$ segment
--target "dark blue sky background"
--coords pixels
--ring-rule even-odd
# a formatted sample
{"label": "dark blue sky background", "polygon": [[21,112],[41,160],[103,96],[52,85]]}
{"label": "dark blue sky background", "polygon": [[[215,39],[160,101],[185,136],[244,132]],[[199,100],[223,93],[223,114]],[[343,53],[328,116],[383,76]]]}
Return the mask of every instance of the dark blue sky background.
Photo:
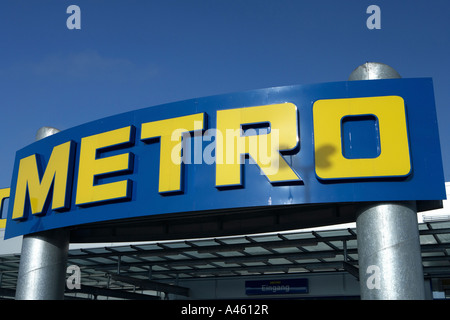
{"label": "dark blue sky background", "polygon": [[[15,151],[33,142],[37,130],[43,126],[53,126],[62,130],[114,114],[174,101],[217,94],[286,85],[344,81],[357,66],[367,61],[383,62],[392,66],[404,77],[433,77],[446,181],[450,181],[450,149],[448,145],[450,112],[450,0],[409,1],[321,0],[314,1],[292,0],[89,0],[1,1],[0,5],[0,187],[9,187],[13,166]],[[381,30],[370,30],[366,27],[367,7],[374,4],[381,8]],[[66,8],[73,3],[81,8],[81,30],[68,30]]]}

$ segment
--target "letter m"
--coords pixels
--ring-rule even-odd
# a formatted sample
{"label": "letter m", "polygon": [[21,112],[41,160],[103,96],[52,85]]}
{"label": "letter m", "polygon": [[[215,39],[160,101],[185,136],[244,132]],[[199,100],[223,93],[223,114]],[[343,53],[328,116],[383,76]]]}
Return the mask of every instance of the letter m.
{"label": "letter m", "polygon": [[48,196],[53,186],[52,204],[51,207],[54,210],[60,210],[67,209],[70,204],[69,202],[70,198],[71,178],[73,171],[73,155],[75,148],[75,144],[72,140],[63,144],[54,147],[44,173],[42,174],[40,157],[34,154],[20,160],[15,191],[12,219],[23,219],[28,205],[33,215],[35,215],[43,213]]}

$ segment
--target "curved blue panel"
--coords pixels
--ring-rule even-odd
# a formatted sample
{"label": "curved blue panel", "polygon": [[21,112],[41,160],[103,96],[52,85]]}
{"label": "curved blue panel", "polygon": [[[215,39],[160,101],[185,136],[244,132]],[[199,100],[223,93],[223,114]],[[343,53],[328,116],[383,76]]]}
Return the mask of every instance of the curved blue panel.
{"label": "curved blue panel", "polygon": [[[358,201],[421,200],[440,200],[446,198],[432,83],[430,78],[341,82],[271,88],[195,99],[146,108],[98,120],[66,130],[25,147],[17,152],[11,185],[11,194],[5,238],[51,229],[96,222],[172,213],[263,206],[349,202]],[[359,118],[348,115],[340,138],[343,142],[343,149],[331,148],[315,151],[314,144],[318,128],[314,128],[313,106],[316,101],[326,99],[342,99],[381,96],[400,96],[405,102],[409,153],[412,169],[408,175],[399,177],[378,177],[322,180],[316,174],[316,158],[321,156],[320,163],[332,166],[334,153],[342,152],[345,161],[374,159],[383,156],[385,141],[379,141],[384,123],[378,123],[377,115]],[[293,150],[284,151],[280,145],[281,156],[298,179],[286,179],[286,182],[274,183],[249,156],[240,167],[242,183],[236,186],[216,187],[216,162],[206,158],[217,155],[216,138],[208,135],[218,124],[218,111],[291,103],[297,107],[297,133],[288,132],[298,137],[298,144]],[[184,117],[197,114],[201,119],[196,128],[182,128],[183,156],[185,163],[180,166],[180,188],[172,192],[160,192],[160,170],[162,137],[150,137],[153,124],[143,132],[143,124]],[[19,195],[18,189],[21,160],[36,154],[39,178],[42,186],[45,173],[52,182],[47,191],[42,213],[32,214],[34,191]],[[73,146],[67,176],[66,193],[64,199],[68,199],[65,205],[51,209],[58,196],[55,192],[65,180],[50,174],[49,164],[54,148],[70,141]],[[95,201],[96,194],[81,190],[85,197],[77,203],[77,191],[81,184],[80,174],[88,178],[88,170],[93,177],[92,186],[117,184],[117,196],[95,189],[102,201]],[[261,119],[249,122],[243,118],[241,125],[246,139],[273,132],[270,119]],[[108,132],[114,132],[107,147],[98,147],[102,143],[91,137]],[[24,197],[26,203],[21,211],[12,209],[18,196]],[[169,181],[174,170],[168,168],[163,173]],[[102,162],[97,159],[112,159],[113,169],[109,169],[108,161]],[[162,131],[170,122],[159,122]],[[80,166],[89,156],[94,158]],[[349,134],[358,135],[350,141]],[[89,163],[95,163],[98,167],[93,168]],[[123,128],[125,132],[114,131]]]}

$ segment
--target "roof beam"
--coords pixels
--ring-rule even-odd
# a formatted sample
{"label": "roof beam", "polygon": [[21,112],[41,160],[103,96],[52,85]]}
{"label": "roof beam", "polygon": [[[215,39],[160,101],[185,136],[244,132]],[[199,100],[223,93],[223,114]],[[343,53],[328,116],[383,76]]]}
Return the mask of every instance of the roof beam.
{"label": "roof beam", "polygon": [[91,294],[95,296],[102,296],[113,297],[131,300],[158,300],[161,298],[156,296],[144,294],[140,294],[123,290],[103,288],[84,285],[81,285],[80,289],[74,289],[72,290],[66,289],[65,293],[78,293]]}
{"label": "roof beam", "polygon": [[127,276],[119,275],[115,274],[111,274],[112,279],[122,282],[134,285],[137,287],[148,290],[152,290],[162,292],[173,294],[180,295],[188,297],[189,295],[189,288],[174,285],[166,284],[160,282],[149,280],[139,279]]}
{"label": "roof beam", "polygon": [[359,282],[359,269],[357,268],[351,264],[347,262],[343,262],[342,265],[345,271],[346,270],[349,274],[353,275]]}

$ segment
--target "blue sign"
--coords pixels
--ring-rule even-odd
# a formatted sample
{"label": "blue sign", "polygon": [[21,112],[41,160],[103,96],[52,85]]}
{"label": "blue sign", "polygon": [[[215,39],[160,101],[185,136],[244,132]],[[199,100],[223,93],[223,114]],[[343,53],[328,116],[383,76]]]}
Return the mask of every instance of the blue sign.
{"label": "blue sign", "polygon": [[246,295],[268,295],[291,294],[304,294],[309,292],[308,279],[304,278],[299,279],[293,279],[271,280],[259,280],[245,281],[245,287]]}
{"label": "blue sign", "polygon": [[27,146],[17,152],[12,178],[5,238],[57,228],[107,221],[186,212],[211,212],[224,209],[367,201],[445,200],[445,189],[432,82],[430,78],[341,82],[271,88],[195,99],[142,109],[102,119],[63,131]]}

